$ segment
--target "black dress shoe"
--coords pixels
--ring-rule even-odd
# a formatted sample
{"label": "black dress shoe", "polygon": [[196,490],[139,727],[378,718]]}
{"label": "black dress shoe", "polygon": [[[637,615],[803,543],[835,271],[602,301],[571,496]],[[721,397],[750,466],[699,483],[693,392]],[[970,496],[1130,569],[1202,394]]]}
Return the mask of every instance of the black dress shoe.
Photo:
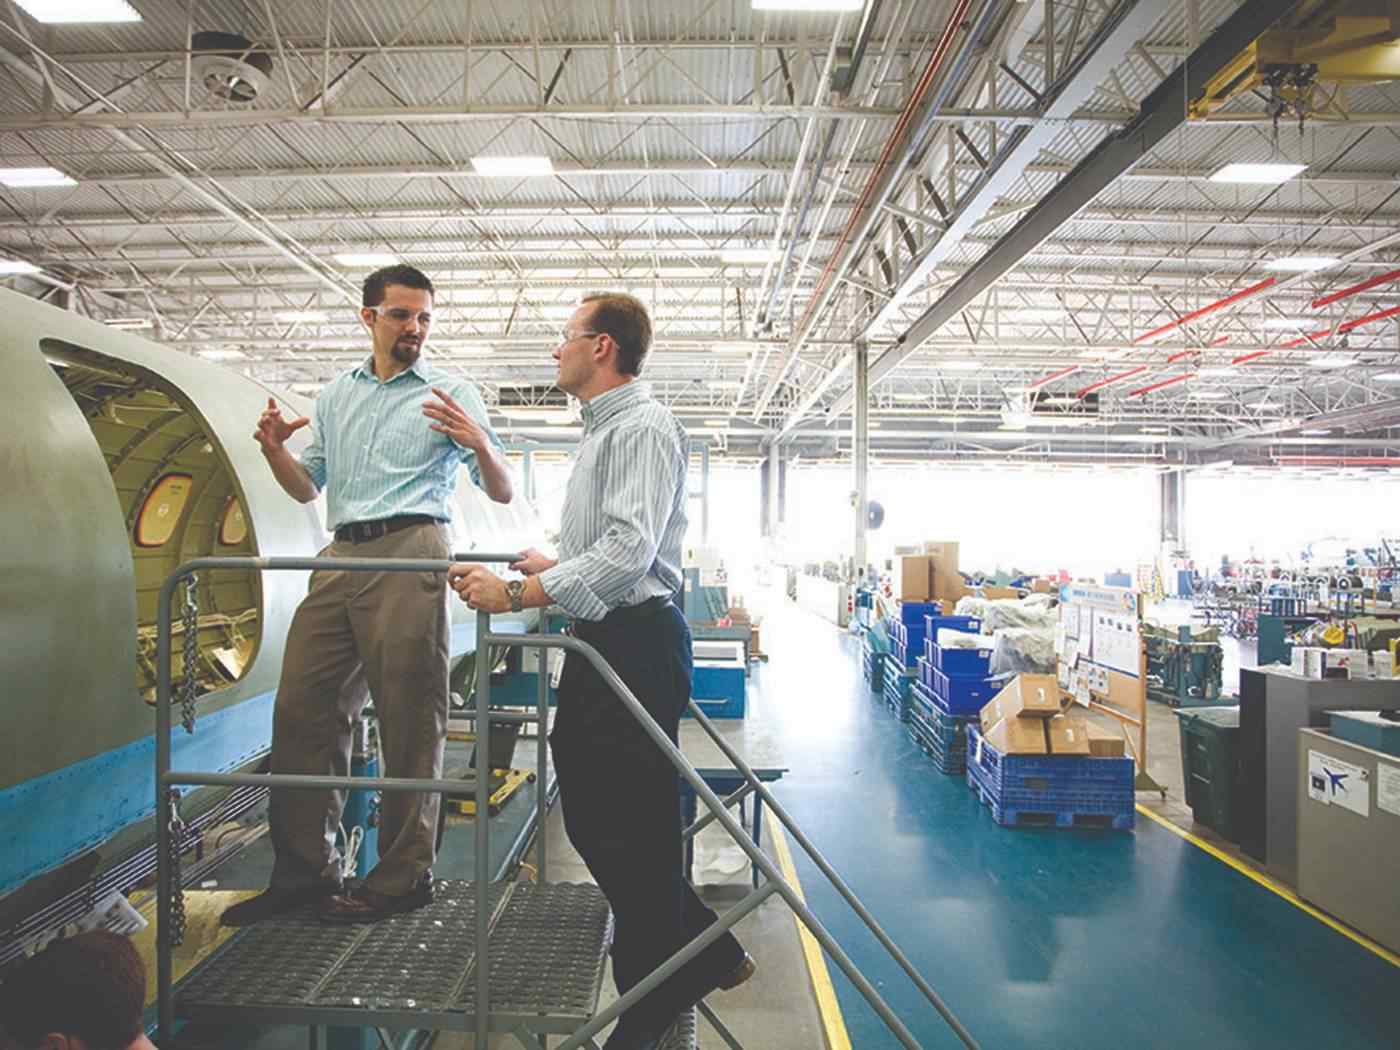
{"label": "black dress shoe", "polygon": [[[674,1007],[669,1013],[658,1017],[655,1008],[649,1008],[650,996],[624,1015],[604,1045],[602,1050],[660,1050],[670,1036],[679,1014],[698,1003],[715,990],[731,990],[748,980],[756,972],[756,962],[746,952],[743,958],[735,967],[720,974],[710,973],[690,978],[680,986],[662,984],[663,992]],[[674,1006],[678,996],[681,1004]]]}
{"label": "black dress shoe", "polygon": [[603,1045],[602,1050],[660,1050],[671,1036],[675,1021],[666,1022],[663,1027],[658,1028],[655,1024],[647,1024],[629,1023],[629,1017],[625,1014]]}
{"label": "black dress shoe", "polygon": [[305,905],[344,892],[341,882],[325,881],[310,886],[293,889],[282,889],[271,887],[254,897],[231,906],[222,913],[220,920],[222,925],[236,927],[254,924],[295,910]]}

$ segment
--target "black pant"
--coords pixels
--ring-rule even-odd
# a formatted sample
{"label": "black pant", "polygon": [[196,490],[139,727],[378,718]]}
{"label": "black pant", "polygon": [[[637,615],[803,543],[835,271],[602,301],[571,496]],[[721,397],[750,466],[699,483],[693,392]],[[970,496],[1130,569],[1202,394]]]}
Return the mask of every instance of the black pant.
{"label": "black pant", "polygon": [[[550,738],[566,832],[612,907],[614,916],[613,973],[620,995],[636,985],[683,945],[716,921],[716,914],[703,903],[683,875],[678,772],[598,674],[581,656],[568,654],[558,691],[558,711]],[[597,648],[673,743],[677,741],[678,723],[690,697],[692,662],[691,635],[682,613],[671,603],[658,611],[633,615],[622,609],[600,622],[579,622],[574,635]],[[706,973],[725,974],[743,962],[744,950],[728,931],[688,965]],[[645,1000],[641,1007],[665,1017],[677,1011],[675,982],[667,982]]]}

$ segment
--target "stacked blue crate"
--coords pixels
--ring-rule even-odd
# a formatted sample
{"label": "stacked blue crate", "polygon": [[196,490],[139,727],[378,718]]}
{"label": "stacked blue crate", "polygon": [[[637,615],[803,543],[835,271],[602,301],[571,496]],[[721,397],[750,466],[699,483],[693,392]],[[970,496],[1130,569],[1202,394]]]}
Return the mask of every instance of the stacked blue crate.
{"label": "stacked blue crate", "polygon": [[908,720],[911,677],[910,673],[893,661],[886,661],[883,693],[886,705],[902,722]]}
{"label": "stacked blue crate", "polygon": [[1058,755],[1003,755],[982,738],[976,725],[967,726],[968,744],[966,777],[968,785],[992,811],[994,820],[1002,826],[1086,827],[1128,830],[1135,826],[1134,764],[1132,758]]}
{"label": "stacked blue crate", "polygon": [[957,716],[948,712],[937,697],[918,680],[911,684],[909,719],[909,731],[911,738],[930,758],[942,774],[961,775],[965,772],[967,749],[967,725],[977,720],[975,716]]}
{"label": "stacked blue crate", "polygon": [[959,716],[974,716],[999,692],[1000,685],[992,681],[990,674],[992,650],[942,647],[935,643],[936,634],[925,642],[925,654],[918,662],[919,679],[933,695],[937,697],[948,714]]}
{"label": "stacked blue crate", "polygon": [[862,672],[868,688],[876,694],[883,689],[884,669],[887,653],[876,651],[871,645],[867,637],[862,646]]}

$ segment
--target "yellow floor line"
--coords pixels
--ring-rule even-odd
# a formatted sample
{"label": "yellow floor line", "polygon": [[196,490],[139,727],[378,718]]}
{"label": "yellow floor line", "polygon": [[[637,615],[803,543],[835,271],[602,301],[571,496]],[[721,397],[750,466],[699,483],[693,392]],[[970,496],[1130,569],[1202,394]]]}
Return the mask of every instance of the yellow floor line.
{"label": "yellow floor line", "polygon": [[[825,1036],[827,1050],[851,1050],[851,1043],[828,970],[822,948],[803,922],[794,915],[802,949],[817,1002],[818,1010]],[[769,808],[766,815],[778,863],[784,878],[792,887],[797,897],[805,904],[805,899],[786,838],[781,824]]]}
{"label": "yellow floor line", "polygon": [[1286,887],[1258,870],[1223,851],[1164,817],[1141,805],[1136,805],[1137,811],[1183,839],[1191,843],[1282,898],[1319,921],[1391,964],[1400,967],[1400,956],[1384,947],[1304,901]]}

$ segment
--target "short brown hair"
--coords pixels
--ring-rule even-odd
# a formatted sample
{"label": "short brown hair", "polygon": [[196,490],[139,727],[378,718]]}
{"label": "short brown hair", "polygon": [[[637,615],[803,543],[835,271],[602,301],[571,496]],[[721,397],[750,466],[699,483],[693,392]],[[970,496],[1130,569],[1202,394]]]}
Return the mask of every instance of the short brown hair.
{"label": "short brown hair", "polygon": [[635,297],[624,293],[610,292],[594,292],[584,296],[580,302],[595,304],[590,323],[595,331],[609,335],[618,345],[617,371],[625,375],[639,375],[644,361],[651,347],[652,335],[651,321],[645,305]]}
{"label": "short brown hair", "polygon": [[24,1048],[39,1047],[48,1033],[55,1032],[78,1037],[90,1047],[106,1050],[122,1050],[142,1035],[146,985],[145,967],[131,940],[104,930],[95,930],[55,942],[35,956],[16,966],[0,987],[0,1028]]}

